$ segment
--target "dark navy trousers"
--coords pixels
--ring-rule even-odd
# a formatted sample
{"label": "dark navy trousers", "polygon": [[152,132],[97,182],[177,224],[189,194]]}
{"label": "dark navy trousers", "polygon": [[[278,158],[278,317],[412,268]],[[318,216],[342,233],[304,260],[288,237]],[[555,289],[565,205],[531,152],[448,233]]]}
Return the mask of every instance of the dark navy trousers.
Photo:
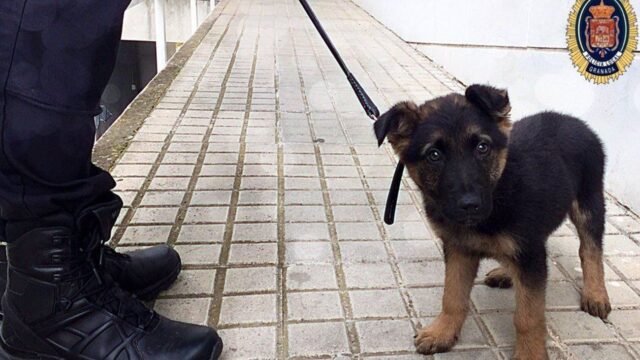
{"label": "dark navy trousers", "polygon": [[99,100],[113,70],[122,29],[123,14],[130,0],[0,0],[0,221],[6,224],[8,235],[12,223],[36,222],[40,218],[60,212],[76,215],[84,208],[95,203],[115,186],[113,178],[105,171],[92,164],[91,157],[95,134],[94,116],[99,112]]}

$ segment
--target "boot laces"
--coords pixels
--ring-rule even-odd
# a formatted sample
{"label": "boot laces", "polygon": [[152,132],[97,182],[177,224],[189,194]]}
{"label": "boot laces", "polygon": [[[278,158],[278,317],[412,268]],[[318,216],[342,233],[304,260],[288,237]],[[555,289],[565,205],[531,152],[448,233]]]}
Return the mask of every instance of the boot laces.
{"label": "boot laces", "polygon": [[155,312],[147,307],[135,296],[121,289],[117,283],[103,269],[103,261],[105,249],[104,240],[100,239],[97,230],[90,235],[87,247],[81,247],[79,253],[64,259],[69,266],[69,271],[60,274],[61,280],[79,284],[77,290],[67,297],[67,308],[78,300],[86,298],[90,300],[100,307],[107,309],[118,317],[134,326],[143,329],[147,328],[156,317]]}

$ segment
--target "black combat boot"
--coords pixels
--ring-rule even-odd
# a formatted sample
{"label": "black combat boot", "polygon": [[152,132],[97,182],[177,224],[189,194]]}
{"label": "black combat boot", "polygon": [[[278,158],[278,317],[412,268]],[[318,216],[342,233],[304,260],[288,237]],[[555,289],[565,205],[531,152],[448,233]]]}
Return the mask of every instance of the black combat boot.
{"label": "black combat boot", "polygon": [[47,217],[38,221],[41,226],[28,225],[26,232],[18,231],[20,235],[14,238],[11,222],[7,227],[8,281],[7,290],[2,300],[5,315],[2,327],[2,347],[16,359],[64,359],[191,360],[217,359],[222,349],[222,342],[213,329],[169,320],[149,309],[139,300],[122,289],[103,268],[106,256],[102,244],[108,237],[118,212],[105,211],[104,207],[98,206],[83,212],[77,219],[63,214]]}
{"label": "black combat boot", "polygon": [[[119,253],[106,245],[102,245],[104,269],[119,285],[122,289],[137,296],[141,300],[146,301],[155,299],[161,291],[165,290],[175,281],[181,270],[181,261],[178,253],[169,246],[163,245],[138,250],[126,253]],[[7,265],[7,258],[5,246],[0,245],[0,297],[4,292],[6,287]],[[102,204],[103,212],[119,212],[122,206],[122,202],[117,196],[110,194],[107,201]],[[0,223],[0,243],[5,241],[5,225]],[[0,320],[3,315],[1,306],[0,308]]]}

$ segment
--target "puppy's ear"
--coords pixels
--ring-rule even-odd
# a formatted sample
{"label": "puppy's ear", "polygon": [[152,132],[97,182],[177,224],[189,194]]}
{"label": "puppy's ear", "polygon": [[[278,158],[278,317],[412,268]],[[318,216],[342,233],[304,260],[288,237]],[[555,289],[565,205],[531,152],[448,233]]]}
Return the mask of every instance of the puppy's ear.
{"label": "puppy's ear", "polygon": [[507,90],[494,88],[490,86],[474,84],[470,86],[466,89],[465,96],[468,101],[481,109],[496,120],[496,122],[500,123],[504,121],[509,121],[511,107]]}
{"label": "puppy's ear", "polygon": [[399,141],[403,139],[408,139],[411,134],[420,120],[418,106],[413,102],[408,101],[398,103],[378,118],[374,124],[374,129],[378,142],[379,147],[383,142],[386,136],[388,137],[391,144],[394,145]]}

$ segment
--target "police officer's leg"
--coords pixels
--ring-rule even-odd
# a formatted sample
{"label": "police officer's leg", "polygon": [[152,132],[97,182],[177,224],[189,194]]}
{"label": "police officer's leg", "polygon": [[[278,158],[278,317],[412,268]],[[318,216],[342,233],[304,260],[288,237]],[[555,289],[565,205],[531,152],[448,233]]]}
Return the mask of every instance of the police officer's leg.
{"label": "police officer's leg", "polygon": [[0,108],[0,209],[2,219],[6,221],[9,265],[8,288],[2,301],[5,316],[2,328],[2,344],[13,356],[98,359],[126,357],[130,359],[215,359],[221,350],[221,342],[212,329],[170,321],[156,314],[118,287],[97,261],[122,203],[110,190],[114,184],[109,174],[93,166],[90,161],[94,132],[93,119],[100,95],[112,70],[126,1],[78,0],[5,0],[0,5],[0,18],[3,22],[0,32],[0,75],[3,79]]}

